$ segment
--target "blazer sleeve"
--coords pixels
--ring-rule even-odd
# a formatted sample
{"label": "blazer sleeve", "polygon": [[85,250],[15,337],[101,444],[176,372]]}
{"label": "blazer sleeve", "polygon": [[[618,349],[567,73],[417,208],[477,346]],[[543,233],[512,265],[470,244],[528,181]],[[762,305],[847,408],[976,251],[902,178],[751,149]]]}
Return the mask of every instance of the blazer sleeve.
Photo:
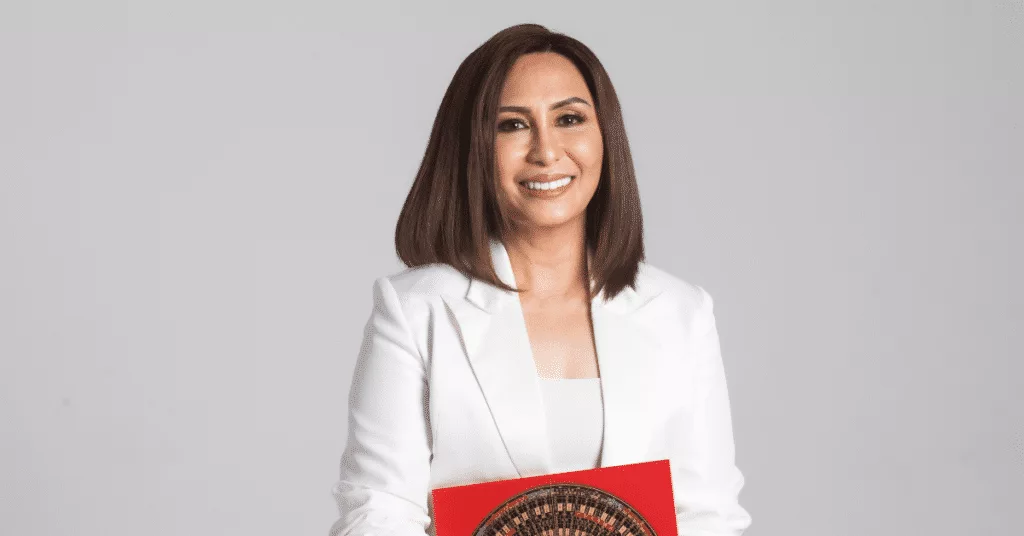
{"label": "blazer sleeve", "polygon": [[341,515],[331,527],[330,536],[424,536],[430,523],[428,507],[431,443],[427,401],[427,379],[424,362],[414,343],[397,295],[387,277],[376,280],[373,288],[374,308],[366,327],[353,378],[349,397],[347,442],[341,458],[340,477],[331,490]]}
{"label": "blazer sleeve", "polygon": [[684,402],[677,405],[670,416],[664,434],[663,455],[670,460],[679,536],[740,536],[751,523],[751,517],[738,501],[738,495],[744,485],[744,477],[735,464],[735,451],[729,397],[711,296],[702,288],[698,287],[702,300],[696,309],[691,328],[691,366],[685,368],[695,374],[694,381],[686,384],[695,386]]}

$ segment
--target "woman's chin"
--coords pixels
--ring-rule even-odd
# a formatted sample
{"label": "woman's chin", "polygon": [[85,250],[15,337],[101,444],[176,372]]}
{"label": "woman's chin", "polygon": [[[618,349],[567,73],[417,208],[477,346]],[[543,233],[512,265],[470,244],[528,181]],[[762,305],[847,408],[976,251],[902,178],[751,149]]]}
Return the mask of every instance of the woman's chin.
{"label": "woman's chin", "polygon": [[550,213],[538,214],[528,214],[518,220],[519,226],[525,230],[557,230],[574,227],[580,227],[582,230],[582,224],[585,218],[585,213],[582,212],[578,214]]}

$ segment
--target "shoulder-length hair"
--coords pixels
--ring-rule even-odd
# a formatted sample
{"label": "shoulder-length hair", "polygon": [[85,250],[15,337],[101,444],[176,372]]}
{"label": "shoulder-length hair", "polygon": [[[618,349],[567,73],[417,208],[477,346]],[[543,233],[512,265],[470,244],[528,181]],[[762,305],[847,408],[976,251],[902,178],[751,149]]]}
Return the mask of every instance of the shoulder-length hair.
{"label": "shoulder-length hair", "polygon": [[586,248],[592,252],[590,271],[595,297],[602,289],[609,300],[628,286],[635,287],[639,264],[644,260],[643,229],[639,193],[619,102],[608,74],[592,51],[578,40],[536,24],[522,24],[503,29],[471,53],[459,66],[441,102],[419,170],[398,219],[395,236],[397,255],[410,268],[439,262],[451,266],[471,278],[479,279],[506,290],[519,292],[498,279],[490,254],[490,239],[501,239],[508,222],[498,208],[494,168],[494,134],[499,100],[508,72],[521,55],[537,52],[555,52],[569,59],[580,70],[592,95],[604,146],[603,161],[598,187],[586,210]]}

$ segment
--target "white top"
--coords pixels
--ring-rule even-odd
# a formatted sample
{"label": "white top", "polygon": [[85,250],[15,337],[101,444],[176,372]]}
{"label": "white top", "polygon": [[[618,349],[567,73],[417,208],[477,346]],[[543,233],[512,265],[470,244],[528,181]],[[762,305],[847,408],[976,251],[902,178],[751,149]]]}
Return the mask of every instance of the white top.
{"label": "white top", "polygon": [[552,464],[555,472],[566,472],[597,468],[599,464],[603,441],[603,408],[601,382],[599,378],[572,379],[539,377],[541,384],[547,421],[547,427]]}

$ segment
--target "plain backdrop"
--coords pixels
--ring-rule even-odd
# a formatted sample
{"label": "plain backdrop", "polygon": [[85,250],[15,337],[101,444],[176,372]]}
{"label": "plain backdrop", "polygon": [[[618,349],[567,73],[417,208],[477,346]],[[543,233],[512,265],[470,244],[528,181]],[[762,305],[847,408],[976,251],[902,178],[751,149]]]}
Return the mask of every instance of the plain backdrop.
{"label": "plain backdrop", "polygon": [[181,1],[5,2],[0,11],[0,530],[3,534],[112,536],[325,534],[337,514],[330,493],[345,440],[348,389],[376,277],[401,270],[393,245],[394,223],[420,161],[441,96],[462,59],[495,32],[515,23],[537,22],[586,42],[605,64],[620,96],[640,183],[649,262],[708,290],[714,297],[732,400],[738,463],[748,479],[740,501],[753,515],[752,536],[1019,534],[1014,514],[1024,499],[1024,319],[1022,203],[1024,192],[1024,1],[995,1],[503,2]]}

